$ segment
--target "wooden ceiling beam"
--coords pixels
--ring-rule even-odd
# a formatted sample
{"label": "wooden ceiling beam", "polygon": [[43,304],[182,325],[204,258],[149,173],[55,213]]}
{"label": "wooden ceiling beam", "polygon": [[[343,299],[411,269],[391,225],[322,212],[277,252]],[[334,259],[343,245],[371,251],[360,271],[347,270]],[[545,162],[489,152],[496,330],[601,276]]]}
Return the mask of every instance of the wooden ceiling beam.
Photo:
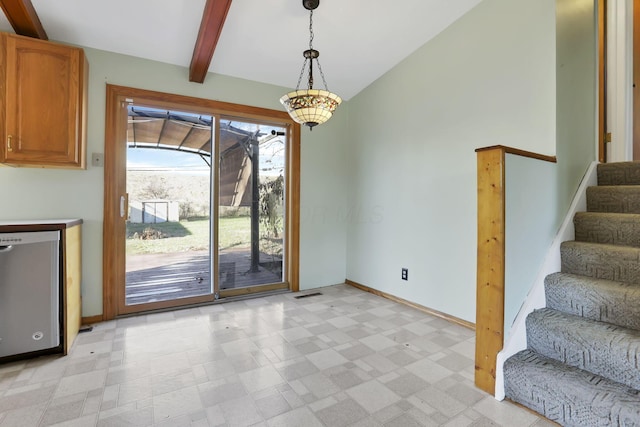
{"label": "wooden ceiling beam", "polygon": [[27,36],[44,40],[48,40],[48,37],[34,8],[30,0],[0,0],[0,6],[17,35]]}
{"label": "wooden ceiling beam", "polygon": [[190,66],[189,80],[192,82],[203,83],[210,65],[213,55],[225,22],[232,0],[207,0],[205,6],[201,23]]}

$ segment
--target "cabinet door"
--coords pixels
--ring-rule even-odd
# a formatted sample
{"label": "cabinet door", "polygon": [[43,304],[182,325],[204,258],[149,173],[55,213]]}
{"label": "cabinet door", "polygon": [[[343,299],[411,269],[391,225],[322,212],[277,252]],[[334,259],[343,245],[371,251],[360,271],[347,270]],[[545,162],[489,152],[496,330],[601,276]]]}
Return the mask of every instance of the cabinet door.
{"label": "cabinet door", "polygon": [[6,35],[6,138],[3,162],[27,166],[84,167],[83,103],[84,73],[84,54],[80,49],[22,37]]}

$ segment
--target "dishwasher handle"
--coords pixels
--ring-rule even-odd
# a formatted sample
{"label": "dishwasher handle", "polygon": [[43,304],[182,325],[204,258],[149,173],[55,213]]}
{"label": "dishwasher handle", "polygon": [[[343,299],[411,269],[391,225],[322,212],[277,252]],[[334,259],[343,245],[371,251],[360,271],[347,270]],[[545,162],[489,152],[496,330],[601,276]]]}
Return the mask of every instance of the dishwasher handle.
{"label": "dishwasher handle", "polygon": [[0,246],[0,254],[9,252],[13,249],[13,245],[8,245],[4,246]]}

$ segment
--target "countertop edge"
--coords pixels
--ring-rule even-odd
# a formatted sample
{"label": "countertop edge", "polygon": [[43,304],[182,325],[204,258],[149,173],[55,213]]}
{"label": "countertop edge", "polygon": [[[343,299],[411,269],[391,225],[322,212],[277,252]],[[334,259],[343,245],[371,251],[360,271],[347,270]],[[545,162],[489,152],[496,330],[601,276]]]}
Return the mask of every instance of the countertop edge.
{"label": "countertop edge", "polygon": [[45,231],[62,230],[76,226],[83,223],[83,219],[47,219],[49,220],[44,220],[0,221],[0,232],[38,231]]}

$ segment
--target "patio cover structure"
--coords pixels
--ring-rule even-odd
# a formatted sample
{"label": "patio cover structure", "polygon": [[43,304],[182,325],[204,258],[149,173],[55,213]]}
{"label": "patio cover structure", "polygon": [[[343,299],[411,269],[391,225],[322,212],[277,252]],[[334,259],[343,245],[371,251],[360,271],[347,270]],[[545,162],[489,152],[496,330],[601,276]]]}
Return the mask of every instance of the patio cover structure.
{"label": "patio cover structure", "polygon": [[[259,138],[265,133],[247,131],[233,126],[231,121],[220,121],[219,163],[219,205],[234,207],[247,206],[251,208],[251,271],[257,271],[259,264],[259,196],[258,188],[259,166]],[[129,148],[161,149],[185,152],[200,156],[210,168],[212,163],[213,120],[212,116],[206,116],[130,106],[128,112],[127,144]]]}

